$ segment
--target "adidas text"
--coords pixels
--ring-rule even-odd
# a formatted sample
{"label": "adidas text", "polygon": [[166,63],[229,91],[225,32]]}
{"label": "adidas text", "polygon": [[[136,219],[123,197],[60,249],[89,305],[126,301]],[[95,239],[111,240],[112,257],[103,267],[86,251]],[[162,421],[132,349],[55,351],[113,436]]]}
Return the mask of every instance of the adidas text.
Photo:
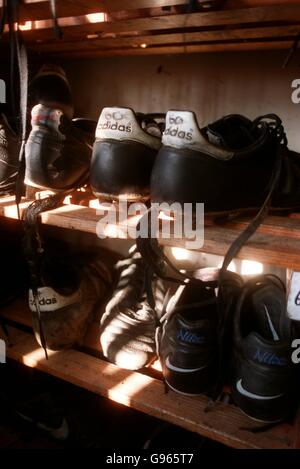
{"label": "adidas text", "polygon": [[[39,299],[39,305],[42,306],[55,304],[57,303],[57,299],[54,297],[52,298],[43,298]],[[34,299],[29,301],[31,306],[35,306],[35,300]]]}
{"label": "adidas text", "polygon": [[131,123],[127,124],[128,125],[122,124],[118,124],[117,122],[113,123],[108,121],[103,124],[99,123],[98,126],[97,130],[108,130],[124,132],[128,132],[128,133],[132,132],[132,127]]}
{"label": "adidas text", "polygon": [[166,135],[170,135],[172,137],[176,137],[184,140],[191,141],[192,141],[193,136],[192,133],[193,132],[191,128],[189,132],[188,132],[181,130],[180,131],[178,127],[169,127],[165,130],[164,134]]}

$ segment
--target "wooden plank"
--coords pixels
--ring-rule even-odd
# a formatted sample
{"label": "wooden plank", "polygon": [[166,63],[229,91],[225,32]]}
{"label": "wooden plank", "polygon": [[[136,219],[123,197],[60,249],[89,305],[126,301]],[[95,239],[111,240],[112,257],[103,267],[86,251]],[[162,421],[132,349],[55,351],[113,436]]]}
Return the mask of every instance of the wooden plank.
{"label": "wooden plank", "polygon": [[[244,259],[252,259],[263,263],[275,265],[286,268],[291,268],[295,270],[300,270],[300,239],[290,238],[279,236],[272,234],[262,233],[263,228],[253,235],[250,240],[240,251],[237,257]],[[80,208],[68,212],[68,207],[67,206],[42,215],[42,221],[45,223],[66,228],[76,229],[92,233],[96,233],[99,217],[92,209]],[[209,226],[205,228],[205,241],[203,246],[199,251],[221,255],[224,255],[231,244],[237,237],[237,230],[221,226]],[[119,225],[116,227],[112,226],[112,234],[122,238],[127,238],[127,225]],[[162,245],[172,245],[182,247],[186,247],[186,239],[161,239]],[[297,233],[297,227],[293,234]]]}
{"label": "wooden plank", "polygon": [[[244,25],[275,22],[295,24],[300,22],[300,4],[283,6],[278,4],[273,7],[262,7],[248,8],[236,10],[227,10],[203,13],[183,14],[164,16],[157,16],[149,18],[140,18],[129,20],[112,21],[69,26],[64,27],[64,39],[67,40],[76,37],[83,39],[89,34],[102,32],[109,33],[114,33],[138,31],[166,31],[171,29],[206,28],[211,27],[218,28],[231,25]],[[49,22],[49,29],[34,29],[23,32],[24,37],[28,42],[41,41],[53,41],[53,33],[51,29],[51,22]]]}
{"label": "wooden plank", "polygon": [[[234,406],[218,403],[211,412],[204,412],[209,399],[205,396],[189,397],[179,395],[171,391],[166,394],[163,383],[159,380],[138,373],[120,369],[114,365],[75,350],[69,350],[49,353],[49,360],[45,359],[43,350],[38,347],[33,336],[9,326],[11,345],[7,347],[7,357],[17,361],[29,367],[37,369],[119,403],[197,433],[235,448],[292,448],[294,439],[294,430],[291,425],[283,424],[273,429],[257,434],[244,430],[257,425],[245,416]],[[6,339],[1,330],[0,337]]]}
{"label": "wooden plank", "polygon": [[299,405],[294,421],[294,433],[293,444],[293,448],[300,448],[300,407]]}
{"label": "wooden plank", "polygon": [[[273,265],[284,268],[290,268],[299,271],[300,267],[300,241],[288,238],[286,239],[258,233],[255,233],[245,245],[241,249],[236,257],[242,259],[248,259],[260,262],[266,264]],[[221,227],[217,228],[215,227],[209,228],[205,228],[205,241],[203,247],[198,251],[224,256],[230,246],[237,237],[237,232],[234,230],[225,229]],[[174,239],[166,239],[162,240],[162,245],[176,246],[186,248],[186,244],[185,240],[180,240]]]}
{"label": "wooden plank", "polygon": [[[291,268],[295,270],[300,270],[300,220],[287,217],[269,217],[241,250],[237,257],[244,259],[250,259],[285,268]],[[64,205],[63,207],[41,214],[42,223],[63,228],[77,230],[97,234],[97,224],[100,218],[95,209],[72,205]],[[245,228],[248,221],[242,220],[220,225],[212,225],[208,218],[205,228],[205,241],[203,246],[199,251],[220,255],[224,255],[230,245],[236,238],[241,229]],[[128,226],[135,227],[139,217],[133,217],[128,221],[118,225],[112,224],[106,234],[110,237],[114,237],[128,239]],[[0,214],[12,218],[17,218],[16,206],[13,204],[0,207]],[[186,247],[186,239],[161,239],[161,244]],[[23,208],[27,206],[29,202],[24,202]]]}
{"label": "wooden plank", "polygon": [[196,53],[230,52],[262,50],[274,50],[289,49],[292,44],[291,40],[280,41],[272,41],[266,42],[260,41],[246,42],[224,43],[196,44],[177,46],[165,46],[141,48],[141,47],[126,49],[113,49],[105,50],[101,49],[81,50],[76,51],[76,45],[74,45],[74,51],[66,51],[48,52],[45,56],[52,59],[56,57],[62,59],[86,59],[100,57],[123,56],[134,56],[157,55]]}
{"label": "wooden plank", "polygon": [[[102,0],[65,0],[57,2],[57,13],[58,17],[65,17],[78,16],[100,12],[107,12],[105,13],[116,12],[126,10],[133,10],[151,8],[159,8],[169,6],[176,6],[186,4],[186,0]],[[20,7],[20,22],[42,20],[51,18],[49,0],[22,0]],[[0,1],[0,16],[2,12],[2,1]]]}
{"label": "wooden plank", "polygon": [[7,320],[12,321],[23,326],[32,328],[32,320],[31,313],[27,304],[23,299],[18,299],[13,302],[1,308],[1,317]]}
{"label": "wooden plank", "polygon": [[[58,17],[65,17],[80,16],[100,12],[112,13],[122,11],[131,11],[143,9],[160,8],[170,6],[181,6],[187,4],[186,0],[97,0],[66,0],[57,2],[57,11]],[[22,0],[20,7],[20,22],[42,20],[46,20],[51,18],[51,14],[49,4],[49,0]],[[227,0],[221,9],[237,9],[261,6],[288,5],[298,4],[298,0]],[[0,17],[2,13],[2,0],[0,0]]]}
{"label": "wooden plank", "polygon": [[106,12],[111,12],[125,10],[147,9],[150,8],[159,8],[169,6],[176,6],[186,4],[186,0],[112,0],[114,1],[108,0],[100,0],[101,8]]}
{"label": "wooden plank", "polygon": [[[79,42],[71,41],[69,42],[65,41],[59,47],[59,53],[68,51],[72,52],[76,47],[76,52],[78,51],[119,48],[138,47],[145,43],[149,47],[156,45],[195,43],[219,41],[242,40],[252,39],[292,37],[296,36],[299,32],[300,26],[293,25],[291,26],[283,26],[256,28],[245,28],[225,30],[166,34],[146,35],[119,38],[107,38],[91,39],[87,41]],[[57,52],[57,43],[47,43],[45,44],[38,44],[36,48],[37,52]]]}
{"label": "wooden plank", "polygon": [[268,7],[276,5],[290,5],[294,4],[295,5],[299,4],[299,0],[226,0],[223,6],[224,9],[232,9],[245,8],[263,6],[268,6]]}
{"label": "wooden plank", "polygon": [[[287,238],[291,238],[300,240],[300,221],[299,214],[293,214],[286,216],[277,216],[273,215],[269,216],[263,221],[262,225],[258,228],[257,233],[267,234],[272,235],[275,237]],[[226,229],[237,230],[239,231],[245,229],[249,222],[249,218],[240,218],[222,224],[222,228]],[[207,216],[205,222],[206,226],[213,226],[215,225],[212,220]]]}
{"label": "wooden plank", "polygon": [[[57,16],[60,17],[81,16],[90,13],[94,13],[103,11],[100,6],[101,1],[93,0],[86,1],[82,0],[65,0],[57,2]],[[48,19],[52,18],[49,0],[45,0],[39,1],[26,0],[21,2],[20,7],[20,23],[27,21],[32,21]],[[2,13],[2,8],[0,8],[0,16]]]}
{"label": "wooden plank", "polygon": [[[128,10],[132,10],[156,8],[160,8],[170,6],[188,5],[186,0],[100,0],[65,0],[57,2],[57,12],[59,17],[76,16],[99,12],[105,12],[107,13]],[[29,20],[33,21],[47,19],[51,17],[49,4],[49,0],[22,0],[20,7],[20,21],[23,22]],[[299,0],[227,0],[222,7],[222,9],[235,9],[262,6],[284,5],[291,4],[297,4]],[[0,14],[2,9],[2,0],[0,0]]]}

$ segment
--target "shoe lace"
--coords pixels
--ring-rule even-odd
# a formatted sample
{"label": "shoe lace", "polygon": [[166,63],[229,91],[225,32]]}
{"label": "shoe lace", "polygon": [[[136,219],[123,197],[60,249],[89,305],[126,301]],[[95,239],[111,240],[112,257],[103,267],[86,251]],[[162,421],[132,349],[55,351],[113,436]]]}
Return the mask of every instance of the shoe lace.
{"label": "shoe lace", "polygon": [[240,234],[232,244],[228,250],[224,258],[221,270],[223,273],[227,269],[231,261],[235,257],[242,247],[256,231],[267,215],[268,213],[274,192],[278,184],[281,172],[283,154],[287,146],[287,138],[281,121],[279,117],[273,114],[269,114],[257,118],[253,123],[253,129],[258,128],[265,124],[267,119],[271,121],[266,123],[271,131],[277,139],[277,143],[276,156],[272,173],[269,183],[269,190],[261,207],[257,214],[245,229]]}
{"label": "shoe lace", "polygon": [[[275,160],[273,169],[268,186],[268,191],[264,201],[260,209],[255,217],[230,246],[224,258],[219,275],[218,285],[217,304],[219,316],[218,339],[219,358],[218,365],[217,381],[210,401],[206,409],[207,411],[211,409],[214,403],[220,396],[224,382],[224,353],[224,340],[228,335],[230,313],[232,309],[226,300],[225,285],[227,276],[226,274],[228,266],[232,260],[238,253],[242,247],[256,231],[267,215],[269,210],[273,194],[278,185],[281,172],[282,162],[287,146],[287,138],[280,118],[274,114],[268,114],[259,117],[253,121],[253,130],[267,126],[271,135],[275,138],[277,143]],[[148,238],[137,238],[137,246],[142,255],[146,260],[152,272],[164,279],[174,282],[180,283],[184,283],[188,280],[202,286],[210,286],[216,282],[205,282],[201,280],[190,277],[180,271],[167,257],[163,252],[157,240],[151,232],[150,224],[152,207],[145,215],[148,219]],[[176,277],[168,276],[165,271],[167,265]],[[159,332],[157,332],[157,340],[159,340]]]}
{"label": "shoe lace", "polygon": [[[19,204],[24,188],[23,183],[25,171],[24,151],[25,147],[26,131],[27,107],[28,72],[27,57],[27,52],[18,26],[19,24],[19,0],[5,0],[3,6],[3,12],[0,29],[1,37],[4,30],[4,26],[7,20],[9,29],[10,59],[10,74],[11,90],[15,90],[14,82],[16,63],[17,63],[20,91],[20,109],[21,123],[19,131],[20,146],[19,157],[19,167],[16,182],[16,202],[20,219]],[[17,116],[16,107],[16,99],[13,91],[11,94],[11,100],[13,115]]]}
{"label": "shoe lace", "polygon": [[0,194],[3,195],[10,194],[14,185],[16,176],[17,176],[18,172],[19,171],[16,171],[13,173],[4,180],[3,179],[0,183]]}
{"label": "shoe lace", "polygon": [[292,59],[298,47],[298,45],[300,38],[300,30],[296,35],[293,42],[283,63],[282,68],[285,69],[288,65]]}
{"label": "shoe lace", "polygon": [[157,136],[161,136],[163,132],[165,129],[165,114],[161,113],[150,113],[146,114],[142,113],[137,113],[136,116],[138,121],[141,126],[147,133],[152,134],[153,134],[153,130],[151,129],[156,129],[158,134]]}
{"label": "shoe lace", "polygon": [[38,217],[42,212],[55,209],[61,205],[67,193],[61,193],[43,199],[34,201],[26,210],[24,214],[24,240],[23,244],[24,248],[24,254],[29,267],[30,279],[30,283],[33,295],[34,302],[38,317],[39,329],[42,347],[44,350],[46,359],[48,359],[47,349],[47,345],[43,327],[42,317],[39,304],[39,298],[38,289],[41,285],[42,279],[42,265],[44,250],[42,240],[39,231]]}
{"label": "shoe lace", "polygon": [[268,192],[262,205],[256,216],[240,234],[231,245],[225,255],[220,271],[220,275],[219,288],[217,298],[220,320],[218,338],[219,357],[218,366],[218,377],[215,388],[212,395],[212,399],[208,405],[207,410],[212,409],[212,403],[218,400],[222,392],[224,381],[224,371],[227,367],[224,367],[224,342],[229,333],[228,329],[230,323],[229,319],[230,309],[224,300],[224,281],[227,269],[231,262],[236,256],[242,247],[256,231],[268,214],[274,191],[277,188],[281,172],[282,160],[287,144],[287,140],[281,120],[277,115],[271,114],[261,116],[254,120],[253,125],[253,130],[267,124],[271,132],[275,136],[277,141],[276,156],[273,171],[270,179]]}
{"label": "shoe lace", "polygon": [[[120,308],[120,299],[121,297],[122,311],[126,311],[126,315],[136,320],[153,324],[155,329],[159,326],[159,318],[162,310],[161,305],[163,302],[161,298],[163,294],[165,299],[165,289],[162,284],[159,278],[155,286],[155,294],[152,289],[153,284],[151,275],[147,268],[144,261],[135,248],[130,257],[120,261],[116,264],[116,268],[120,271],[117,286],[110,304],[111,306],[115,305],[119,312]],[[155,341],[155,333],[154,338]]]}
{"label": "shoe lace", "polygon": [[141,232],[141,225],[146,225],[148,228],[148,237],[138,237],[136,241],[138,251],[140,252],[147,265],[152,276],[155,275],[166,281],[178,284],[184,284],[188,280],[196,285],[209,286],[217,286],[218,282],[214,280],[210,281],[203,281],[192,276],[189,276],[185,271],[184,273],[175,266],[169,258],[165,254],[160,246],[156,237],[154,237],[151,228],[151,222],[153,215],[158,217],[158,212],[156,208],[150,207],[140,220],[137,226],[137,232]]}
{"label": "shoe lace", "polygon": [[19,205],[24,189],[25,163],[25,145],[27,133],[27,110],[28,88],[28,73],[27,52],[23,43],[20,48],[18,46],[18,58],[20,81],[20,104],[21,126],[21,145],[19,155],[19,168],[16,181],[16,201],[18,212],[18,218],[20,219]]}
{"label": "shoe lace", "polygon": [[199,11],[198,10],[198,0],[188,0],[186,9],[187,11],[187,13],[191,13]]}
{"label": "shoe lace", "polygon": [[[15,60],[17,61],[18,69],[20,92],[20,110],[21,122],[19,134],[21,144],[19,154],[19,167],[16,181],[15,192],[15,196],[19,220],[20,214],[19,206],[21,198],[24,193],[25,161],[25,145],[27,134],[27,113],[28,91],[28,65],[27,52],[19,27],[19,12],[20,0],[4,0],[3,11],[0,29],[1,37],[3,32],[6,20],[8,20],[10,49],[10,73],[11,89],[14,90]],[[56,37],[61,37],[62,33],[57,21],[56,8],[56,0],[49,0],[52,14],[54,21],[54,29]],[[16,107],[16,103],[14,93],[11,95],[13,115],[17,116]],[[17,29],[15,26],[17,23]]]}
{"label": "shoe lace", "polygon": [[0,22],[0,39],[2,39],[2,37],[4,30],[5,25],[7,18],[7,6],[8,0],[3,0],[2,5],[2,14]]}
{"label": "shoe lace", "polygon": [[3,332],[8,340],[9,340],[9,333],[6,325],[2,317],[0,315],[0,324],[1,328],[3,331]]}
{"label": "shoe lace", "polygon": [[[260,209],[257,214],[245,229],[240,234],[232,244],[225,255],[221,269],[221,272],[225,272],[233,258],[237,255],[241,248],[255,232],[262,222],[268,213],[274,192],[278,184],[281,172],[282,160],[287,148],[287,140],[282,123],[279,117],[274,114],[267,114],[257,118],[253,123],[253,129],[268,126],[271,134],[276,138],[277,142],[276,155],[273,169],[268,187],[268,192],[264,201]],[[137,245],[138,249],[147,263],[157,275],[166,280],[178,283],[183,283],[188,279],[194,283],[208,286],[216,283],[214,282],[208,282],[190,277],[177,268],[164,253],[156,238],[151,231],[151,217],[156,209],[155,216],[158,216],[157,209],[151,207],[140,220],[138,224],[139,232],[145,216],[148,229],[148,237],[141,237],[137,238]],[[168,266],[176,277],[166,274],[166,267]]]}
{"label": "shoe lace", "polygon": [[53,20],[53,25],[55,37],[58,39],[60,39],[63,37],[63,33],[59,25],[57,15],[56,4],[56,0],[49,0],[51,12]]}

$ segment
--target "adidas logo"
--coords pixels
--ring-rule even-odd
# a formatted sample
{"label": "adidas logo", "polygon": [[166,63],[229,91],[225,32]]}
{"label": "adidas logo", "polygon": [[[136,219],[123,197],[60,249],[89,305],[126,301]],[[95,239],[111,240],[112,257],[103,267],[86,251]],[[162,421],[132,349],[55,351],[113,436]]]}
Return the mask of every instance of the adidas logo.
{"label": "adidas logo", "polygon": [[104,123],[99,123],[98,126],[97,130],[110,130],[124,132],[128,132],[128,133],[132,132],[132,126],[130,122],[127,125],[123,124],[118,124],[117,122],[113,123],[109,121],[108,121]]}
{"label": "adidas logo", "polygon": [[165,130],[164,135],[168,135],[172,137],[176,137],[187,141],[192,141],[193,137],[193,129],[189,129],[191,130],[188,132],[181,130],[180,131],[178,127],[171,127],[173,126],[169,127]]}
{"label": "adidas logo", "polygon": [[169,123],[172,125],[178,125],[183,124],[184,121],[182,117],[180,116],[169,116]]}
{"label": "adidas logo", "polygon": [[[55,297],[51,298],[46,298],[44,297],[39,299],[39,305],[41,306],[52,305],[57,303],[57,299]],[[34,299],[30,299],[30,306],[35,306],[35,301]]]}

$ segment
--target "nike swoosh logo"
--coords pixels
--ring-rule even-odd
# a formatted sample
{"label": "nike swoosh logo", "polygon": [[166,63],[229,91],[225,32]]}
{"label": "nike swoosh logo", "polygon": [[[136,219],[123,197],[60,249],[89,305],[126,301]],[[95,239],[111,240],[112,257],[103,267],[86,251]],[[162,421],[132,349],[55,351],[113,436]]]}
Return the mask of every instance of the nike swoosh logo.
{"label": "nike swoosh logo", "polygon": [[[55,438],[61,440],[65,440],[69,435],[69,427],[67,422],[65,418],[63,418],[63,422],[59,428],[54,428],[47,425],[41,422],[37,422],[36,425],[37,427],[50,433]],[[22,418],[27,421],[34,424],[34,420],[29,417],[18,411],[15,412]]]}
{"label": "nike swoosh logo", "polygon": [[265,310],[267,317],[267,318],[271,332],[273,336],[274,341],[278,341],[280,340],[278,335],[273,324],[269,313],[266,305],[264,305]]}
{"label": "nike swoosh logo", "polygon": [[236,387],[240,394],[244,395],[246,397],[258,400],[272,400],[280,397],[284,394],[280,394],[271,396],[263,396],[256,394],[250,392],[245,389],[242,385],[242,379],[241,379],[237,381],[236,386]]}
{"label": "nike swoosh logo", "polygon": [[168,369],[172,371],[183,373],[191,373],[199,371],[205,368],[207,366],[205,365],[203,366],[198,368],[190,369],[182,368],[175,366],[170,362],[169,357],[170,356],[167,356],[165,364]]}

